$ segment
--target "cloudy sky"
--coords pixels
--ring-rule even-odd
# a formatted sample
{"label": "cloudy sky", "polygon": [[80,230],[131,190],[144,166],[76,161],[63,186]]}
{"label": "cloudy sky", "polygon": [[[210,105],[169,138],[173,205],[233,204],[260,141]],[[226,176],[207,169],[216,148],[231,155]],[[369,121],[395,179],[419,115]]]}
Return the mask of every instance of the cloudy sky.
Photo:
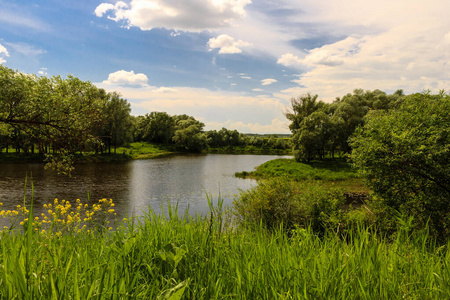
{"label": "cloudy sky", "polygon": [[450,1],[446,0],[221,0],[41,0],[0,0],[0,63],[19,71],[50,76],[72,74],[84,80],[88,80],[109,91],[118,91],[131,103],[133,115],[140,115],[154,111],[191,115],[205,123],[208,130],[224,127],[248,133],[288,133],[287,122],[283,114],[291,98],[307,93],[318,94],[320,99],[329,101],[359,88],[368,90],[379,89],[391,93],[400,88],[407,93],[420,92],[427,88],[434,92],[450,88]]}

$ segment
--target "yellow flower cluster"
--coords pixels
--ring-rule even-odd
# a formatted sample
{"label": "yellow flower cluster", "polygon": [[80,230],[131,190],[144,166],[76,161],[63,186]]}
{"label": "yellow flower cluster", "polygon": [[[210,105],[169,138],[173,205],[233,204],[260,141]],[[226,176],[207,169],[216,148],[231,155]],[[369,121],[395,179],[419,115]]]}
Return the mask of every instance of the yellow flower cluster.
{"label": "yellow flower cluster", "polygon": [[[43,205],[44,211],[40,216],[35,216],[31,223],[35,230],[40,230],[41,234],[59,236],[63,233],[79,233],[83,231],[89,233],[94,232],[90,229],[103,229],[112,230],[112,227],[108,225],[111,218],[116,216],[113,206],[115,206],[112,200],[103,199],[99,200],[97,204],[93,204],[91,208],[86,204],[81,203],[80,199],[77,199],[74,207],[69,201],[56,199],[51,203]],[[30,211],[25,207],[18,205],[16,210],[0,210],[0,218],[6,218],[10,220],[12,226],[3,229],[12,229],[16,223],[23,225],[27,225],[29,221],[28,216]]]}

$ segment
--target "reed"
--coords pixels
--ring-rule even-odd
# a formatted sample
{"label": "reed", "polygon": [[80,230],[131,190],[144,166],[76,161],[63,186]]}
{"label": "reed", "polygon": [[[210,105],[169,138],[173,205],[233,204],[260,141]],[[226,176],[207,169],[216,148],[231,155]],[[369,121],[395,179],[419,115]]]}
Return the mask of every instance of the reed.
{"label": "reed", "polygon": [[[209,215],[192,217],[187,214],[179,214],[175,205],[171,206],[168,213],[149,211],[138,219],[131,218],[117,222],[114,231],[101,226],[91,230],[57,232],[37,230],[31,221],[18,226],[12,230],[3,230],[1,234],[0,269],[0,299],[7,299],[375,299],[448,299],[450,295],[450,244],[436,246],[429,239],[426,231],[413,234],[409,231],[408,220],[403,222],[396,240],[388,242],[368,228],[359,227],[351,231],[343,238],[329,232],[319,238],[309,229],[294,229],[288,236],[282,224],[269,232],[262,226],[251,224],[236,226],[229,224],[220,204],[213,206],[210,199],[211,211]],[[28,220],[33,220],[32,205],[28,211]]]}

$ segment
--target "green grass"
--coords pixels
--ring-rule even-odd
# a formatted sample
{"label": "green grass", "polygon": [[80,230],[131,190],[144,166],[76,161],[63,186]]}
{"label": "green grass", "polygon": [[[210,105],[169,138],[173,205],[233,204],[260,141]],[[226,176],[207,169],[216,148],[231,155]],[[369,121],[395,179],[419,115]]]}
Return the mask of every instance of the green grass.
{"label": "green grass", "polygon": [[320,161],[316,161],[308,163],[301,163],[297,162],[293,159],[276,159],[264,163],[251,172],[237,172],[234,176],[245,178],[264,179],[268,179],[276,177],[285,177],[297,181],[303,181],[307,180],[320,181],[324,188],[328,188],[341,187],[345,192],[356,193],[368,193],[369,189],[365,186],[361,177],[348,163],[340,159]]}
{"label": "green grass", "polygon": [[343,161],[337,160],[317,161],[309,163],[301,163],[297,162],[293,159],[276,159],[267,162],[257,167],[255,171],[246,174],[238,173],[236,175],[245,175],[260,178],[281,177],[285,176],[295,180],[322,180],[335,181],[351,179],[360,177],[354,169],[350,165]]}
{"label": "green grass", "polygon": [[146,142],[133,142],[129,146],[125,147],[121,147],[117,148],[116,153],[120,154],[123,153],[130,156],[135,159],[153,158],[162,156],[169,155],[176,153],[176,151],[172,145],[155,144]]}
{"label": "green grass", "polygon": [[388,243],[366,229],[353,230],[344,241],[331,233],[320,239],[307,229],[300,229],[287,236],[282,229],[269,232],[261,227],[241,227],[229,226],[219,209],[214,207],[209,216],[191,218],[186,214],[181,217],[173,207],[165,214],[150,212],[140,219],[130,220],[117,224],[116,231],[102,231],[74,233],[67,233],[60,235],[44,234],[26,227],[21,231],[9,232],[5,231],[1,234],[0,267],[0,299],[404,299],[447,299],[450,295],[450,244],[437,248],[428,241],[425,232],[412,236],[405,228],[394,243]]}
{"label": "green grass", "polygon": [[[120,161],[132,159],[141,159],[154,158],[178,153],[173,147],[173,145],[154,144],[145,142],[136,142],[124,147],[118,147],[115,155],[112,147],[110,155],[107,151],[102,154],[95,154],[93,151],[89,152],[84,152],[83,154],[77,153],[74,157],[75,162],[80,163],[84,163],[104,161]],[[0,162],[43,162],[46,156],[35,153],[35,154],[16,153],[15,149],[10,149],[7,154],[4,148],[0,154]]]}

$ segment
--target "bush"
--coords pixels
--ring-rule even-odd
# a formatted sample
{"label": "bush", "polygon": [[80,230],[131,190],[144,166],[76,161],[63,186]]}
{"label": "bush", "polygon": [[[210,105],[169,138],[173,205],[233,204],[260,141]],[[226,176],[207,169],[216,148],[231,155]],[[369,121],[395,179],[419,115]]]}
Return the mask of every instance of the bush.
{"label": "bush", "polygon": [[283,226],[287,231],[299,226],[304,228],[309,227],[316,233],[323,233],[327,227],[337,228],[341,215],[340,207],[345,202],[341,191],[335,189],[327,190],[322,187],[320,183],[310,182],[295,182],[282,177],[278,177],[262,181],[260,181],[258,186],[246,191],[241,192],[239,198],[235,199],[234,204],[235,211],[238,218],[241,222],[261,223],[271,230]]}
{"label": "bush", "polygon": [[450,233],[450,116],[450,96],[444,94],[434,95],[425,93],[412,95],[405,98],[398,108],[387,112],[375,111],[369,113],[366,118],[365,126],[357,130],[350,142],[353,149],[351,157],[355,165],[367,179],[367,183],[377,195],[381,197],[384,205],[403,214],[414,217],[415,228],[423,228],[428,222],[431,233],[442,238],[448,237]]}

